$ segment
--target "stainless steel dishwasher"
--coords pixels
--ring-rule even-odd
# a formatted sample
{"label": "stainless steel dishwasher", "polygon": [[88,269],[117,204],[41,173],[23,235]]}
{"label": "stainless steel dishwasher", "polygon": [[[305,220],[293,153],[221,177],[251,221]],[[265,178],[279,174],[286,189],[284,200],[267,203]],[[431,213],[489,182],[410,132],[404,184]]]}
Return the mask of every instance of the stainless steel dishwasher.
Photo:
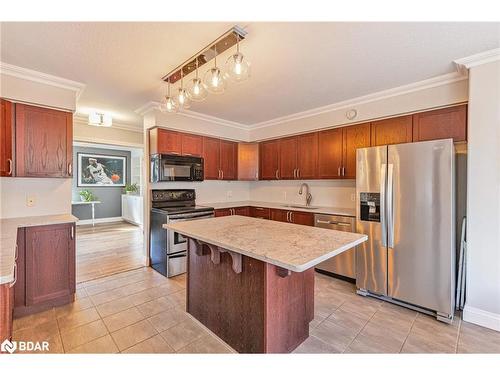
{"label": "stainless steel dishwasher", "polygon": [[[353,248],[337,256],[331,258],[326,261],[321,263],[316,266],[316,270],[320,272],[325,272],[334,276],[341,276],[345,278],[355,279],[356,273],[355,252],[356,248]],[[341,231],[354,232],[355,224],[355,217],[338,216],[319,214],[314,214],[314,225],[317,227]]]}

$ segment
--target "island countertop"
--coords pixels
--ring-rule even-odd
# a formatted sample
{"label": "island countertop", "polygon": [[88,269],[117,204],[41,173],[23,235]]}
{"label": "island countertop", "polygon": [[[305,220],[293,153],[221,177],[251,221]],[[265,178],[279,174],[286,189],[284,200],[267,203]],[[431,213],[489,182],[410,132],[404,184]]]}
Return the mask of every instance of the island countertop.
{"label": "island countertop", "polygon": [[163,227],[173,230],[185,236],[218,246],[222,248],[284,268],[294,272],[302,272],[367,240],[366,235],[274,221],[247,217],[236,215],[230,216],[178,222],[169,224],[164,224]]}

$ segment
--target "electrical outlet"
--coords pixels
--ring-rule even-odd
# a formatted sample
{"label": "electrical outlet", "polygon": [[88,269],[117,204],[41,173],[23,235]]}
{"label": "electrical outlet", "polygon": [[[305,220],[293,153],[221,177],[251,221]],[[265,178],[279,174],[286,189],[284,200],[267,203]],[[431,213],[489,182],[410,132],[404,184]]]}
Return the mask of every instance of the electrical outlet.
{"label": "electrical outlet", "polygon": [[351,201],[354,202],[356,201],[356,194],[354,193],[352,194],[351,195]]}
{"label": "electrical outlet", "polygon": [[232,198],[232,191],[230,190],[228,191],[227,192],[227,198]]}
{"label": "electrical outlet", "polygon": [[34,196],[27,196],[26,199],[26,206],[28,207],[32,207],[36,205],[36,197]]}
{"label": "electrical outlet", "polygon": [[287,193],[285,190],[283,193],[283,200],[286,201],[287,199]]}

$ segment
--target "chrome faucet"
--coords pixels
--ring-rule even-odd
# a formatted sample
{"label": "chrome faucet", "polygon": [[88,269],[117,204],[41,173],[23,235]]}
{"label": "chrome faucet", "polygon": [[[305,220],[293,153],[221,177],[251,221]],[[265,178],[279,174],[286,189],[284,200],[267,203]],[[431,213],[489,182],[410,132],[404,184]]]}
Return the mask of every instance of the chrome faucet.
{"label": "chrome faucet", "polygon": [[299,195],[302,195],[303,191],[303,187],[305,186],[306,190],[306,206],[310,206],[310,205],[312,198],[312,194],[310,193],[310,189],[308,184],[306,183],[302,183],[299,190]]}

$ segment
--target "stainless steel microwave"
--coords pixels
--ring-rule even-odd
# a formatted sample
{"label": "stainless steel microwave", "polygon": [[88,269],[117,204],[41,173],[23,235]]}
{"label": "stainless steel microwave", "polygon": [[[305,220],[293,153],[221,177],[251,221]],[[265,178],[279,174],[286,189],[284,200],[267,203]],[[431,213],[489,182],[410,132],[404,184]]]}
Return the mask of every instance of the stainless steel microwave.
{"label": "stainless steel microwave", "polygon": [[203,181],[204,177],[204,163],[203,158],[199,157],[174,155],[168,154],[155,154],[151,156],[151,182],[185,181]]}

